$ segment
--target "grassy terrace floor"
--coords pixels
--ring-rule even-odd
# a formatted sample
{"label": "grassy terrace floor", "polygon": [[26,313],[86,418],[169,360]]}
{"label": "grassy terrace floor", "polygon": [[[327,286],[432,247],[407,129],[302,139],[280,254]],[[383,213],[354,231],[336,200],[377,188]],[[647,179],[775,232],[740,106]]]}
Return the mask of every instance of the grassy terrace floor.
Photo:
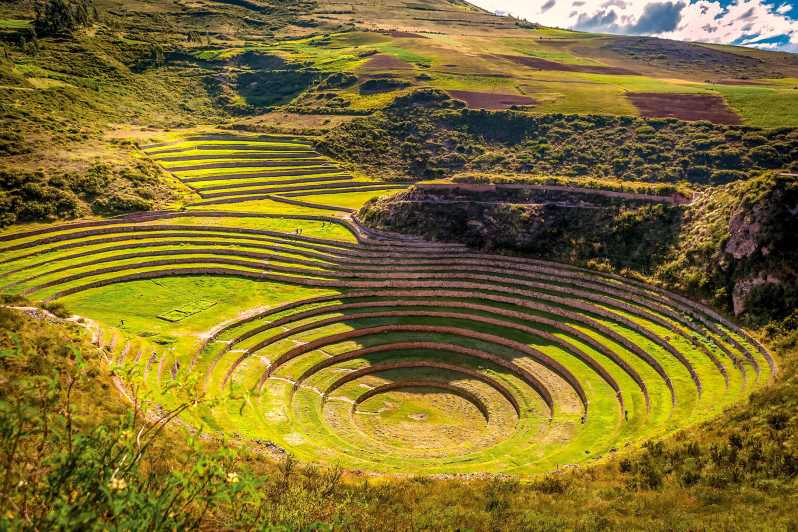
{"label": "grassy terrace floor", "polygon": [[609,452],[710,417],[767,382],[776,367],[765,348],[716,312],[676,295],[615,276],[547,262],[476,253],[464,247],[375,232],[361,226],[350,213],[374,195],[390,193],[398,186],[353,177],[313,151],[308,138],[214,134],[141,147],[201,198],[184,212],[162,212],[68,224],[18,228],[0,235],[0,281],[5,292],[23,294],[34,300],[61,300],[71,311],[94,321],[119,373],[161,407],[177,404],[181,387],[191,383],[207,400],[184,416],[210,434],[274,444],[305,460],[382,473],[467,473],[488,471],[532,474],[601,457]]}
{"label": "grassy terrace floor", "polygon": [[252,136],[246,138],[217,134],[144,146],[143,150],[176,177],[195,191],[201,199],[191,206],[197,207],[241,204],[265,200],[336,212],[346,212],[353,207],[321,202],[311,205],[301,201],[286,198],[297,195],[329,193],[339,190],[344,193],[366,193],[404,187],[400,185],[382,183],[376,180],[356,179],[334,163],[315,152],[306,139],[271,136]]}

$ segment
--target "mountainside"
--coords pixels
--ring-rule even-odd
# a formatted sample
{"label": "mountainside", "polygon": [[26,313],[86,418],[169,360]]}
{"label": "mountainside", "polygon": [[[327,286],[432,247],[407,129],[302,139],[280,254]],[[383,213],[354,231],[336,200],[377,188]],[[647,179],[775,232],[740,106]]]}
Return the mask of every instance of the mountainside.
{"label": "mountainside", "polygon": [[[531,116],[579,115],[670,117],[768,128],[798,126],[798,60],[795,55],[740,48],[589,34],[542,28],[505,17],[497,17],[460,1],[386,2],[241,1],[237,2],[159,0],[136,2],[54,0],[54,4],[81,6],[85,17],[62,15],[63,20],[37,22],[33,2],[0,3],[0,119],[4,125],[0,141],[3,171],[14,175],[5,187],[13,197],[31,197],[14,186],[22,174],[43,171],[45,187],[55,167],[86,179],[100,162],[119,175],[140,164],[120,138],[140,140],[163,129],[225,123],[243,128],[323,129],[391,105],[394,99],[426,87],[444,91],[473,109],[516,109]],[[743,133],[744,150],[718,145],[717,128],[697,126],[698,149],[716,151],[721,163],[697,164],[696,179],[725,182],[750,173],[749,160],[757,167],[789,166],[795,159],[794,146],[778,144],[788,133]],[[660,139],[640,131],[626,142],[636,143],[639,154],[628,159],[633,168],[605,166],[601,173],[627,173],[647,179],[681,179],[684,171],[673,172],[673,163],[659,173]],[[584,172],[585,161],[538,165],[539,170]],[[593,119],[578,123],[576,133],[584,143],[606,142],[607,136],[594,140],[588,134]],[[165,204],[138,193],[127,209]],[[546,159],[542,151],[570,138],[561,136],[541,142],[538,159]],[[607,133],[627,135],[603,117]],[[75,208],[60,208],[59,216],[74,216]],[[507,169],[529,170],[527,163],[513,163]],[[555,157],[569,157],[580,149],[555,153]],[[442,166],[461,164],[459,154]],[[602,151],[596,146],[588,146],[589,153]],[[762,139],[773,135],[775,144]]]}
{"label": "mountainside", "polygon": [[[672,116],[769,127],[798,125],[796,111],[798,60],[795,55],[738,48],[674,42],[645,38],[614,37],[539,28],[507,18],[496,17],[458,1],[394,2],[267,2],[259,0],[236,2],[198,1],[117,2],[99,0],[91,27],[70,28],[72,38],[65,40],[35,34],[32,4],[14,2],[0,4],[0,36],[4,42],[1,94],[6,116],[19,128],[16,112],[24,115],[26,141],[54,139],[66,143],[76,134],[95,136],[114,122],[169,126],[198,123],[222,116],[232,106],[245,113],[259,113],[281,103],[301,112],[355,114],[385,106],[397,96],[417,88],[430,87],[449,91],[472,107],[494,109],[518,106],[535,113],[583,113],[621,115]],[[288,83],[293,88],[276,98],[258,97]],[[46,102],[59,101],[62,115],[52,120]]]}
{"label": "mountainside", "polygon": [[378,175],[400,180],[444,178],[468,171],[520,174],[583,176],[620,180],[668,183],[722,184],[755,176],[766,170],[798,171],[798,129],[775,130],[668,119],[647,120],[639,118],[568,114],[529,115],[518,111],[500,112],[468,109],[442,91],[418,91],[409,96],[399,98],[383,111],[338,127],[319,143],[320,149]]}
{"label": "mountainside", "polygon": [[795,529],[798,473],[796,368],[798,307],[798,55],[734,47],[560,30],[486,12],[460,0],[0,0],[0,529],[573,530],[672,530]]}

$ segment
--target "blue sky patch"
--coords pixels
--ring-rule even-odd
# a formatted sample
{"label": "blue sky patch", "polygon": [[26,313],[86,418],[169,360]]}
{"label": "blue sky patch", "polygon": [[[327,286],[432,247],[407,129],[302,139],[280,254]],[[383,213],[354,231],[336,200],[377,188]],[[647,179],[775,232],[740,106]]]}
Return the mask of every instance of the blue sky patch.
{"label": "blue sky patch", "polygon": [[629,35],[647,35],[689,41],[719,43],[798,52],[798,0],[472,0],[476,5],[496,12],[507,13],[548,26],[595,32]]}

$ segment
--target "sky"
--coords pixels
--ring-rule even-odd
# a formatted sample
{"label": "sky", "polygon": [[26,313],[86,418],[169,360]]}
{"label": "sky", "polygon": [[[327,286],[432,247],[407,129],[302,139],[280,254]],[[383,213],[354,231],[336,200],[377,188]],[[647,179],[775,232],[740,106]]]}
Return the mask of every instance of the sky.
{"label": "sky", "polygon": [[470,0],[474,4],[492,11],[501,10],[522,18],[548,26],[594,32],[635,35],[647,35],[680,40],[742,45],[766,49],[798,52],[798,0]]}

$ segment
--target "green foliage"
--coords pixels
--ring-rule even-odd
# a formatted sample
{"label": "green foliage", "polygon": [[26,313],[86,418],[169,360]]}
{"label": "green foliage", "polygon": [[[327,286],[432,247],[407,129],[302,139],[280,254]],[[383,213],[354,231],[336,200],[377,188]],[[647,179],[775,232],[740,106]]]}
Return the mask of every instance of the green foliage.
{"label": "green foliage", "polygon": [[49,302],[42,305],[42,308],[47,311],[58,317],[63,318],[67,318],[71,316],[71,313],[67,309],[63,303],[57,302]]}
{"label": "green foliage", "polygon": [[789,176],[769,174],[756,179],[737,182],[705,191],[686,211],[678,245],[674,247],[658,269],[657,276],[678,289],[693,294],[703,294],[717,305],[737,311],[745,310],[750,323],[760,327],[773,319],[785,319],[798,304],[798,273],[794,267],[798,262],[798,238],[793,230],[798,202],[798,179]]}
{"label": "green foliage", "polygon": [[456,183],[463,183],[522,184],[560,186],[574,187],[584,189],[594,189],[598,191],[605,191],[620,192],[658,196],[671,196],[678,193],[688,198],[693,192],[691,188],[680,184],[636,182],[604,179],[542,175],[538,176],[476,173],[467,173],[454,176],[450,181]]}
{"label": "green foliage", "polygon": [[675,183],[684,180],[699,184],[722,184],[737,179],[754,176],[766,169],[787,168],[792,161],[790,152],[798,148],[798,130],[763,131],[718,125],[707,122],[686,122],[670,119],[649,120],[629,117],[554,114],[535,116],[513,111],[495,112],[455,109],[444,93],[426,90],[399,99],[383,112],[342,125],[330,133],[319,145],[327,153],[366,168],[369,172],[403,179],[448,177],[463,171],[526,173],[618,179],[628,181]]}
{"label": "green foliage", "polygon": [[391,78],[378,78],[368,80],[361,85],[359,90],[361,94],[372,94],[395,91],[410,86],[408,82]]}
{"label": "green foliage", "polygon": [[[798,438],[798,375],[794,358],[789,358],[784,366],[781,383],[754,394],[747,407],[727,417],[718,425],[702,428],[708,433],[702,438],[677,438],[672,441],[649,442],[644,446],[642,455],[621,461],[618,467],[632,489],[661,489],[667,479],[684,487],[701,486],[717,489],[728,489],[741,485],[758,487],[774,496],[788,489],[798,476],[798,448],[794,445]],[[771,327],[775,339],[784,346],[792,343],[790,349],[795,350],[795,330],[788,330],[795,325],[794,316],[791,323],[774,323]]]}
{"label": "green foliage", "polygon": [[[148,419],[120,403],[99,353],[58,326],[36,323],[0,309],[0,490],[0,529],[231,529],[266,528],[291,529],[468,528],[481,529],[717,528],[795,525],[795,509],[782,502],[794,498],[795,380],[787,364],[786,379],[725,419],[717,430],[685,434],[686,443],[656,443],[622,461],[623,475],[590,471],[554,475],[525,484],[512,479],[382,479],[372,482],[357,474],[344,483],[341,471],[298,466],[289,456],[276,467],[267,466],[260,455],[221,450],[179,430],[164,430],[151,419],[179,413],[148,410]],[[522,114],[461,111],[447,98],[431,93],[413,95],[391,110],[379,131],[354,125],[340,145],[329,139],[327,145],[358,162],[389,167],[398,176],[441,177],[463,169],[547,173],[668,183],[687,178],[700,183],[727,183],[747,178],[762,169],[795,166],[795,132],[752,132],[703,124],[562,116],[532,119]],[[109,122],[159,123],[173,128],[215,118],[205,88],[193,80],[215,77],[195,65],[172,65],[153,73],[146,69],[167,64],[168,50],[177,42],[230,38],[210,25],[241,28],[233,38],[248,41],[253,28],[282,29],[288,23],[310,27],[319,23],[294,17],[316,7],[314,2],[214,2],[200,10],[161,9],[159,2],[146,2],[145,14],[127,6],[94,36],[74,31],[96,18],[87,1],[49,0],[37,16],[39,35],[78,33],[74,40],[28,41],[13,58],[27,77],[60,83],[56,88],[26,92],[0,102],[1,117],[28,130],[0,136],[0,155],[25,155],[55,139],[63,148],[99,136]],[[4,171],[0,210],[1,223],[149,209],[169,195],[145,169],[120,170],[99,165],[76,173]],[[568,259],[607,265],[607,256],[620,258],[606,267],[649,268],[670,244],[681,217],[675,208],[614,206],[600,217],[577,217],[575,228],[587,238],[566,244],[576,252]],[[286,103],[319,80],[294,72],[283,77],[255,64],[240,64],[245,70],[225,79],[216,102],[234,113]],[[709,225],[712,238],[689,243],[680,266],[703,291],[731,294],[723,251],[726,240],[723,224],[714,224],[709,208],[690,219],[691,226]],[[795,262],[792,256],[767,246],[789,243],[789,224],[766,212],[764,245],[731,278],[759,275],[760,264],[780,273]],[[511,237],[541,213],[519,207],[497,210],[497,233],[509,227]],[[747,300],[753,311],[778,294],[789,313],[792,296],[769,284],[754,288]],[[795,349],[795,314],[771,328],[785,349]],[[745,213],[756,212],[752,205],[782,205],[781,198],[767,195],[739,207]],[[328,77],[329,89],[352,86],[352,77]],[[320,99],[330,110],[345,102],[334,97]],[[566,245],[562,232],[542,235]],[[68,314],[63,306],[46,307],[59,317]],[[428,3],[409,6],[435,13]],[[147,44],[152,34],[164,44]],[[127,71],[133,65],[146,65],[141,71]]]}
{"label": "green foliage", "polygon": [[542,258],[579,264],[587,264],[596,259],[607,261],[615,271],[627,268],[650,273],[663,261],[678,235],[684,208],[661,204],[643,204],[593,195],[550,191],[540,192],[500,191],[494,194],[482,192],[467,193],[459,192],[411,191],[365,205],[360,212],[360,218],[369,225],[395,231],[421,235],[429,239],[449,241],[456,240],[483,249],[519,252]]}
{"label": "green foliage", "polygon": [[[249,52],[237,54],[229,58],[215,58],[205,62],[202,66],[221,69],[217,76],[209,76],[204,82],[207,90],[217,103],[229,113],[236,114],[249,114],[278,106],[289,102],[318,83],[335,85],[348,82],[345,76],[329,75],[325,77],[317,70],[306,68],[302,64],[287,62],[278,56]],[[235,72],[228,71],[224,67],[231,64],[244,67]]]}
{"label": "green foliage", "polygon": [[358,80],[356,75],[345,72],[338,72],[329,75],[326,77],[319,83],[318,88],[322,90],[326,90],[342,88],[346,88],[356,84]]}
{"label": "green foliage", "polygon": [[8,156],[25,154],[30,152],[30,147],[25,141],[23,136],[18,132],[11,130],[6,130],[1,132],[0,133],[0,156]]}
{"label": "green foliage", "polygon": [[166,414],[161,423],[148,424],[139,419],[136,411],[109,416],[106,422],[97,424],[87,417],[87,405],[109,394],[100,392],[98,352],[61,329],[29,321],[8,310],[0,309],[0,371],[4,377],[0,383],[0,465],[0,504],[4,509],[2,527],[37,529],[104,529],[111,525],[126,529],[173,529],[196,528],[209,507],[223,503],[235,509],[242,495],[252,493],[256,485],[250,478],[233,471],[234,454],[226,450],[204,454],[193,442],[189,447],[184,467],[177,471],[162,470],[147,459],[155,440],[161,433],[165,424],[185,407]]}
{"label": "green foliage", "polygon": [[36,15],[34,26],[38,35],[45,36],[70,34],[80,28],[91,25],[93,21],[97,19],[97,11],[93,0],[46,0],[35,3]]}
{"label": "green foliage", "polygon": [[162,182],[158,168],[149,162],[138,162],[131,166],[115,167],[100,163],[92,166],[83,172],[69,172],[51,175],[42,170],[34,172],[17,171],[9,168],[0,170],[0,225],[5,226],[20,222],[47,221],[74,218],[90,213],[113,214],[151,210],[155,205],[173,199],[174,192]]}

